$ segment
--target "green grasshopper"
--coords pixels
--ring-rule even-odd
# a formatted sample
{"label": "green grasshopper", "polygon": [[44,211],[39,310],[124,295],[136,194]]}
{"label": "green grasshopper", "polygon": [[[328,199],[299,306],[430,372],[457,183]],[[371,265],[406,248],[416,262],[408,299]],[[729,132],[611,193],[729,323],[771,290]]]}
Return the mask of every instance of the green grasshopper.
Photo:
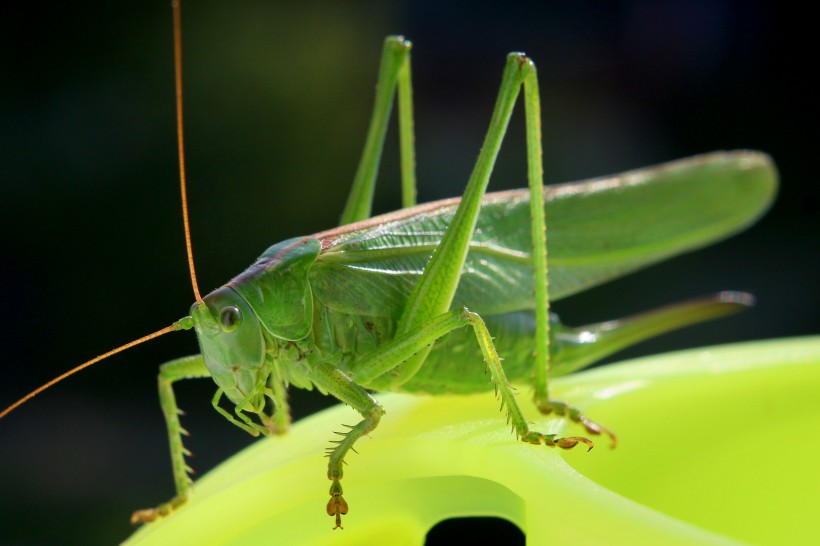
{"label": "green grasshopper", "polygon": [[[724,238],[754,222],[772,202],[778,181],[773,164],[765,154],[744,151],[710,154],[596,180],[544,187],[542,182],[540,108],[535,64],[521,52],[507,57],[498,97],[482,149],[462,197],[414,206],[415,187],[409,40],[388,36],[382,54],[375,105],[363,155],[339,228],[278,243],[265,251],[249,268],[204,298],[199,295],[189,243],[188,252],[195,301],[188,316],[163,329],[85,363],[41,387],[0,413],[0,419],[21,403],[69,375],[119,351],[170,331],[195,329],[202,353],[170,361],[160,367],[159,394],[168,432],[177,496],[157,507],[134,512],[132,522],[147,522],[172,513],[189,499],[191,485],[173,384],[180,379],[212,377],[218,387],[211,404],[229,421],[254,436],[284,433],[290,425],[287,386],[323,391],[356,409],[363,417],[329,449],[327,477],[331,482],[327,511],[339,528],[348,509],[341,483],[346,456],[359,438],[375,429],[385,412],[372,392],[467,393],[495,389],[516,437],[525,442],[569,449],[582,444],[592,449],[592,440],[581,436],[561,437],[532,430],[520,410],[510,383],[531,383],[537,409],[579,422],[589,435],[607,434],[615,446],[615,434],[566,403],[549,397],[548,377],[571,373],[629,345],[670,330],[736,312],[753,302],[748,294],[730,292],[669,306],[634,317],[570,329],[549,313],[548,303],[664,259]],[[517,97],[524,90],[529,189],[486,194],[486,189]],[[398,99],[404,209],[370,219],[374,186],[395,95]],[[180,96],[179,6],[175,4],[178,101]],[[180,154],[184,223],[189,240],[180,125]]]}

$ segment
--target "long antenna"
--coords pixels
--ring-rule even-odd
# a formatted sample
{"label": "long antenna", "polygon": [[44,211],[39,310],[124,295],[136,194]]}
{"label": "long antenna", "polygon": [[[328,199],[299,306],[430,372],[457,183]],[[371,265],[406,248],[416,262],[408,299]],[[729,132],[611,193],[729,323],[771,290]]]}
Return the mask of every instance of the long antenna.
{"label": "long antenna", "polygon": [[[174,47],[178,151],[180,174],[180,184],[184,229],[187,255],[191,280],[196,302],[204,305],[198,287],[194,267],[188,213],[186,181],[184,157],[183,136],[181,46],[181,13],[179,0],[172,0],[173,13]],[[92,359],[62,374],[27,394],[0,413],[0,420],[20,406],[35,396],[70,376],[90,366],[111,356],[152,339],[173,331],[193,328],[193,320],[189,317],[185,317],[175,323],[160,330],[125,344]]]}
{"label": "long antenna", "polygon": [[26,395],[5,409],[0,414],[0,420],[12,411],[33,397],[66,378],[108,357],[149,340],[178,329],[175,325],[171,325],[158,331],[123,345],[88,361],[68,371],[49,381]]}
{"label": "long antenna", "polygon": [[186,249],[192,286],[196,302],[202,303],[195,272],[191,240],[188,209],[184,151],[183,113],[182,64],[181,17],[181,9],[179,0],[172,0],[173,18],[176,103],[177,131],[179,165],[180,173],[180,186]]}

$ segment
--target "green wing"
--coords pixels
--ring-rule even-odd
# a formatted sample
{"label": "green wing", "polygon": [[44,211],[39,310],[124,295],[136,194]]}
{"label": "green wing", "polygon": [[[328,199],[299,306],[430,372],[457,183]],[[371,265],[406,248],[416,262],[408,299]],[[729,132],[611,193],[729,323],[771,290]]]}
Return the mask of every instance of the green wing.
{"label": "green wing", "polygon": [[[715,242],[743,229],[765,212],[775,196],[778,174],[769,156],[755,152],[740,151],[708,154],[600,179],[545,187],[550,295],[553,300],[565,297],[675,255]],[[318,234],[323,250],[309,273],[310,286],[323,304],[342,312],[380,316],[398,316],[456,209],[459,199],[449,199],[406,209]],[[528,189],[488,194],[484,200],[463,274],[452,307],[466,306],[484,316],[534,308],[532,279]]]}

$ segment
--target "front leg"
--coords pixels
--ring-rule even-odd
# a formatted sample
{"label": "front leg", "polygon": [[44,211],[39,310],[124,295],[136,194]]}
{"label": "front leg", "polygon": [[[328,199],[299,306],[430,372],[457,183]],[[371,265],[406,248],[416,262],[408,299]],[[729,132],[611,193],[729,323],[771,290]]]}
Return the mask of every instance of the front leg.
{"label": "front leg", "polygon": [[274,408],[274,412],[268,422],[270,433],[280,435],[285,433],[290,429],[292,422],[292,415],[288,399],[287,390],[285,381],[276,364],[274,363],[268,384],[270,389],[268,396],[272,400]]}
{"label": "front leg", "polygon": [[180,411],[177,406],[172,386],[175,381],[182,379],[210,377],[201,354],[173,360],[161,366],[158,381],[159,394],[161,407],[165,418],[169,441],[176,494],[171,500],[153,508],[138,510],[133,513],[131,519],[131,524],[145,523],[167,515],[184,504],[188,499],[191,481],[189,475],[192,471],[185,461],[185,456],[191,453],[182,445],[182,435],[188,435],[187,431],[181,427],[179,419]]}

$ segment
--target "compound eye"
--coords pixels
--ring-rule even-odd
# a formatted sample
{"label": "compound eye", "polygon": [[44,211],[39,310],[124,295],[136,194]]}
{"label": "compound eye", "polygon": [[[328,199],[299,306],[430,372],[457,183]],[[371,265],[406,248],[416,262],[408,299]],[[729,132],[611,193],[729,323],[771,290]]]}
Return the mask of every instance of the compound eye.
{"label": "compound eye", "polygon": [[240,310],[234,306],[225,306],[220,310],[219,317],[219,324],[223,332],[229,333],[238,329],[242,321],[242,315]]}

